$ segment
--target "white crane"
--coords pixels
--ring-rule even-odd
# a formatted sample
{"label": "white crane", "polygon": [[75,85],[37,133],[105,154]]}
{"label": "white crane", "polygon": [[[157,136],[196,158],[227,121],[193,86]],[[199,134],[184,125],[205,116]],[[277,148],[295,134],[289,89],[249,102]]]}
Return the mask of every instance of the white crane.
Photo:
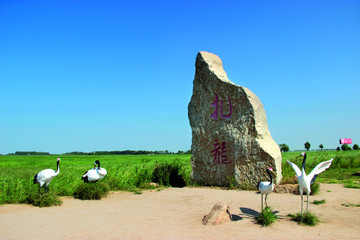
{"label": "white crane", "polygon": [[41,171],[34,176],[34,184],[39,183],[39,194],[41,189],[45,183],[45,193],[47,193],[48,187],[52,179],[59,174],[60,170],[59,166],[60,160],[60,158],[57,158],[57,169],[56,173],[53,169],[46,169]]}
{"label": "white crane", "polygon": [[306,159],[307,157],[305,152],[302,152],[299,157],[303,157],[302,167],[301,171],[298,166],[288,160],[287,161],[291,167],[292,167],[296,174],[298,179],[299,185],[299,190],[301,197],[301,216],[303,213],[303,191],[306,191],[307,195],[307,207],[306,211],[308,212],[308,205],[309,195],[311,191],[310,185],[314,183],[316,179],[317,175],[329,168],[333,160],[333,159],[326,161],[322,162],[315,166],[315,168],[311,171],[309,175],[306,175],[305,169]]}
{"label": "white crane", "polygon": [[[97,159],[94,163],[94,168],[93,168],[89,170],[83,174],[82,179],[85,182],[95,182],[102,178],[107,174],[107,170],[103,168],[100,167],[100,161],[98,160]],[[98,165],[97,167],[95,166]]]}
{"label": "white crane", "polygon": [[263,196],[265,193],[265,203],[267,208],[267,198],[270,193],[274,190],[274,186],[272,174],[277,175],[274,173],[272,168],[268,167],[266,170],[270,178],[270,182],[266,181],[267,182],[259,182],[257,186],[258,189],[261,193],[261,211],[263,211]]}

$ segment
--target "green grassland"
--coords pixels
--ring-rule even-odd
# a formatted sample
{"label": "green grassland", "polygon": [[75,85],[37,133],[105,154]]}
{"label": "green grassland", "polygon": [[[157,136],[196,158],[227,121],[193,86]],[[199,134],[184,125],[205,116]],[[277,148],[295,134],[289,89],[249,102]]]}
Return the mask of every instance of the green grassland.
{"label": "green grassland", "polygon": [[33,179],[35,174],[40,171],[48,168],[56,170],[56,161],[57,157],[61,157],[60,168],[60,174],[52,180],[49,186],[50,191],[62,196],[72,196],[75,190],[82,184],[81,177],[86,171],[92,168],[95,160],[100,160],[101,164],[108,172],[107,176],[101,181],[109,185],[110,190],[137,191],[140,189],[152,188],[147,184],[152,181],[155,168],[167,165],[178,166],[179,174],[184,176],[185,184],[190,184],[190,174],[191,170],[190,159],[191,155],[108,155],[86,156],[57,155],[43,156],[23,156],[5,155],[0,157],[0,204],[7,203],[19,203],[24,202],[29,192],[38,191],[38,185],[33,184]]}
{"label": "green grassland", "polygon": [[[190,161],[191,155],[186,155],[69,155],[18,156],[14,155],[6,155],[0,156],[0,204],[9,203],[20,203],[25,202],[28,195],[38,190],[38,185],[33,184],[33,178],[36,173],[44,169],[50,168],[56,170],[56,158],[61,157],[60,168],[60,173],[57,177],[53,179],[49,187],[50,191],[60,196],[72,196],[81,183],[82,185],[81,177],[88,169],[92,168],[95,160],[100,160],[101,166],[107,169],[108,175],[101,181],[108,186],[111,191],[128,191],[139,192],[144,189],[155,188],[148,183],[152,182],[158,182],[162,186],[177,185],[168,178],[174,178],[181,182],[182,186],[188,186],[192,185],[190,178],[191,169],[191,165]],[[319,162],[334,158],[333,163],[329,169],[319,175],[316,181],[330,183],[343,183],[347,187],[360,188],[360,177],[353,174],[360,173],[360,151],[322,151],[317,152],[308,152],[308,159],[306,169],[308,173]],[[294,172],[286,162],[288,160],[293,162],[300,166],[302,159],[297,157],[300,152],[288,152],[282,154],[283,158],[282,170],[283,172],[283,183],[289,183],[294,181]]]}
{"label": "green grassland", "polygon": [[[311,151],[307,152],[307,156],[306,167],[305,171],[308,173],[320,162],[329,160],[332,158],[334,159],[330,167],[330,168],[318,175],[317,182],[326,183],[343,183],[345,187],[354,188],[360,188],[360,177],[356,174],[360,172],[360,151]],[[282,153],[282,174],[283,176],[282,183],[290,183],[294,182],[294,172],[292,168],[285,162],[288,160],[296,164],[301,168],[302,158],[297,158],[300,152],[289,152],[285,153]]]}

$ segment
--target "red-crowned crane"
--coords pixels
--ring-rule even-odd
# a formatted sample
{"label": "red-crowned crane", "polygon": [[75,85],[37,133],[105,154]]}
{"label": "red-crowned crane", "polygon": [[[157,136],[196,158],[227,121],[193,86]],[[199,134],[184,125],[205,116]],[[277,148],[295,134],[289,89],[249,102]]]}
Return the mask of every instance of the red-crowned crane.
{"label": "red-crowned crane", "polygon": [[[102,178],[107,174],[107,170],[103,168],[100,167],[100,161],[98,160],[97,159],[94,163],[94,168],[93,168],[89,170],[83,174],[82,179],[85,182],[95,182]],[[97,168],[96,166],[97,164]]]}
{"label": "red-crowned crane", "polygon": [[272,174],[277,175],[274,173],[272,168],[268,167],[266,170],[270,178],[270,182],[266,181],[267,182],[259,182],[257,186],[258,189],[261,193],[261,211],[263,211],[263,196],[265,193],[265,203],[267,208],[267,198],[270,193],[274,190],[274,186]]}
{"label": "red-crowned crane", "polygon": [[47,193],[49,184],[50,184],[51,180],[59,174],[60,170],[59,166],[60,160],[60,158],[57,158],[57,169],[56,173],[53,169],[46,169],[41,171],[34,176],[34,184],[39,183],[39,194],[41,189],[45,184],[45,193]]}
{"label": "red-crowned crane", "polygon": [[303,213],[303,192],[306,191],[307,197],[307,207],[306,211],[308,212],[309,195],[311,191],[310,185],[314,183],[316,179],[317,175],[329,168],[333,160],[334,159],[331,159],[327,161],[322,162],[315,166],[315,168],[311,171],[309,175],[306,175],[305,169],[306,159],[307,157],[305,152],[302,152],[299,157],[303,157],[302,167],[301,171],[298,166],[288,160],[287,159],[288,164],[292,167],[296,174],[298,179],[299,185],[299,190],[301,197],[301,216]]}

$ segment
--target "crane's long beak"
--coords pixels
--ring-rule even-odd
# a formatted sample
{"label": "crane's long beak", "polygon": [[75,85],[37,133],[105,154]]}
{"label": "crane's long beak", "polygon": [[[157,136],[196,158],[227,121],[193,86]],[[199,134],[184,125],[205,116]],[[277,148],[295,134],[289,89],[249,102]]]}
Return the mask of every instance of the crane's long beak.
{"label": "crane's long beak", "polygon": [[277,175],[274,171],[271,171],[276,177]]}

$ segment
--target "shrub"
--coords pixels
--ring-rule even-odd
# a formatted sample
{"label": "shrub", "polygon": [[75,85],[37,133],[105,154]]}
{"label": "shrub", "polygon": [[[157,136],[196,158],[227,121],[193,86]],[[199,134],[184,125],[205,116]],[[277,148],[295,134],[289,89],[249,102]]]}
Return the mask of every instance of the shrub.
{"label": "shrub", "polygon": [[103,197],[107,196],[107,195],[109,191],[109,187],[107,184],[103,182],[99,182],[93,183],[89,182],[91,183],[84,183],[80,184],[74,194],[73,193],[74,197],[83,200],[99,200]]}
{"label": "shrub", "polygon": [[359,150],[359,145],[358,144],[354,144],[353,146],[353,150]]}
{"label": "shrub", "polygon": [[290,216],[292,220],[297,222],[302,225],[313,226],[314,226],[319,222],[320,222],[319,218],[316,215],[309,212],[304,213],[302,217],[301,213],[297,213],[296,215],[292,214],[288,214],[289,218]]}
{"label": "shrub", "polygon": [[134,178],[134,183],[136,187],[140,187],[142,188],[147,185],[151,181],[152,177],[152,169],[148,167],[145,165],[139,165],[141,166],[137,166],[134,168],[132,177]]}
{"label": "shrub", "polygon": [[360,204],[345,203],[344,204],[343,202],[342,206],[347,207],[360,207]]}
{"label": "shrub", "polygon": [[348,179],[344,181],[344,187],[349,188],[351,188],[360,189],[360,183],[357,181],[352,181],[349,179]]}
{"label": "shrub", "polygon": [[153,172],[152,177],[152,181],[161,185],[166,186],[179,187],[183,187],[186,185],[186,181],[182,174],[181,173],[181,166],[178,164],[172,163],[174,164],[162,164],[158,165],[156,162],[156,167]]}
{"label": "shrub", "polygon": [[313,204],[318,205],[323,204],[327,201],[324,199],[322,200],[315,200],[314,199]]}
{"label": "shrub", "polygon": [[255,218],[256,221],[263,226],[269,226],[275,222],[278,218],[274,213],[272,209],[269,207],[265,207],[265,209],[260,213],[262,214],[257,215]]}
{"label": "shrub", "polygon": [[62,200],[56,194],[51,192],[39,194],[37,191],[30,191],[24,202],[24,203],[31,204],[34,206],[43,207],[59,206],[62,204]]}

